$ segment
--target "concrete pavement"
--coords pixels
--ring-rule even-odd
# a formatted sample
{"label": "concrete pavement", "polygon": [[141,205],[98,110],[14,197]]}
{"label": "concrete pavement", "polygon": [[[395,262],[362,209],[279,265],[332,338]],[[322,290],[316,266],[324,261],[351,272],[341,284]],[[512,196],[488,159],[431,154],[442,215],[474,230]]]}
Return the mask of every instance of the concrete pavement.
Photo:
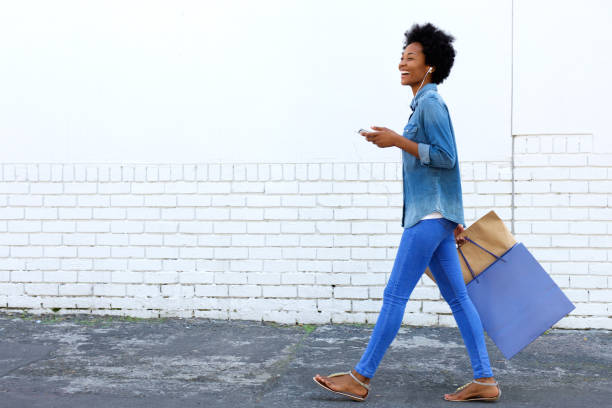
{"label": "concrete pavement", "polygon": [[[359,403],[327,391],[316,385],[311,378],[316,372],[323,375],[353,368],[367,344],[373,325],[281,325],[267,322],[169,318],[155,319],[140,319],[111,316],[72,315],[36,315],[17,313],[1,313],[0,320],[0,407],[20,408],[171,407],[336,407]],[[606,407],[612,400],[612,332],[604,330],[566,330],[552,329],[537,339],[510,361],[506,360],[488,337],[486,339],[494,374],[503,391],[498,407]],[[467,353],[457,328],[403,326],[387,352],[371,382],[372,390],[365,404],[370,407],[452,407],[454,403],[442,400],[442,395],[471,380],[472,374]]]}

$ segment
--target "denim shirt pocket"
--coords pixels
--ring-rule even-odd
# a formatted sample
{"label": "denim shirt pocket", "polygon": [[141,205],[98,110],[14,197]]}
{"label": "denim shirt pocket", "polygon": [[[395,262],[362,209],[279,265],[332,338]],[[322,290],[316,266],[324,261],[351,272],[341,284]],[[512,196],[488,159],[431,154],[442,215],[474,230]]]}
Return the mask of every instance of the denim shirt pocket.
{"label": "denim shirt pocket", "polygon": [[417,140],[418,130],[418,125],[410,124],[408,124],[404,129],[403,136],[411,140],[415,141],[416,138]]}

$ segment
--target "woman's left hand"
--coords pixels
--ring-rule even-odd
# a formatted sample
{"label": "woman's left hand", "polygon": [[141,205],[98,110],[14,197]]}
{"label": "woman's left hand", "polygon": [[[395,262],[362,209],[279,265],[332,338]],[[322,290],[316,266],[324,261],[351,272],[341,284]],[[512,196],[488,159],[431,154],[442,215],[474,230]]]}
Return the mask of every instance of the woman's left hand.
{"label": "woman's left hand", "polygon": [[456,243],[459,247],[463,245],[466,241],[465,237],[459,237],[460,234],[464,232],[464,228],[463,228],[462,224],[458,224],[455,229],[454,232]]}
{"label": "woman's left hand", "polygon": [[364,136],[365,136],[367,140],[373,143],[382,148],[396,146],[397,140],[403,136],[400,135],[392,130],[385,127],[371,126],[374,131],[367,132],[365,131],[359,133]]}

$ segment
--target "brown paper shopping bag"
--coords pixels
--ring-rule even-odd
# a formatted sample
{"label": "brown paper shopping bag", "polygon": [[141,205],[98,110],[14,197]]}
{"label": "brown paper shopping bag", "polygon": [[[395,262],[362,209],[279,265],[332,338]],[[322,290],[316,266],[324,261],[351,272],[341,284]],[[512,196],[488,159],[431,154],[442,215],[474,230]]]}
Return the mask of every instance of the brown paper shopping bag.
{"label": "brown paper shopping bag", "polygon": [[[471,225],[460,234],[459,237],[467,237],[474,241],[491,252],[498,256],[502,255],[516,243],[516,241],[503,222],[495,212],[491,210]],[[466,241],[461,248],[473,271],[476,276],[480,273],[497,259],[469,241]],[[465,283],[469,283],[473,278],[463,258],[457,249]],[[435,282],[435,279],[428,266],[424,272]]]}

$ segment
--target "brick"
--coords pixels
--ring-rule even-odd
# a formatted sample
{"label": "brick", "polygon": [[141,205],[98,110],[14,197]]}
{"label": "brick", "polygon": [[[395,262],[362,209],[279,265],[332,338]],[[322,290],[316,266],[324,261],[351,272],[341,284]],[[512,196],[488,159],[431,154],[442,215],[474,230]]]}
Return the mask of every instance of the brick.
{"label": "brick", "polygon": [[345,181],[347,182],[333,183],[332,186],[332,193],[337,194],[347,194],[354,193],[352,194],[364,193],[368,193],[368,184],[365,182],[353,182]]}
{"label": "brick", "polygon": [[170,195],[148,195],[144,197],[144,206],[163,207],[177,207],[177,197]]}
{"label": "brick", "polygon": [[130,259],[128,262],[128,269],[135,271],[157,271],[161,270],[161,260],[145,259]]}
{"label": "brick", "polygon": [[332,209],[322,208],[303,208],[299,209],[298,216],[299,219],[308,220],[328,220],[332,219],[334,215],[334,211]]}
{"label": "brick", "polygon": [[551,191],[551,182],[547,181],[518,181],[514,183],[515,193],[547,193]]}
{"label": "brick", "polygon": [[56,282],[60,283],[77,282],[77,271],[59,271],[43,271],[43,281],[48,282]]}
{"label": "brick", "polygon": [[[230,214],[229,218],[233,220],[264,220],[264,209],[248,208],[233,208],[230,210]],[[199,215],[199,212],[196,213]]]}
{"label": "brick", "polygon": [[589,184],[585,182],[581,181],[553,181],[549,184],[551,185],[550,192],[566,192],[570,193],[581,192],[585,192],[589,191]]}
{"label": "brick", "polygon": [[291,208],[265,208],[263,218],[267,220],[294,220],[298,219],[298,210]]}
{"label": "brick", "polygon": [[12,283],[0,283],[0,295],[20,296],[25,294],[24,284],[22,283],[10,282]]}
{"label": "brick", "polygon": [[61,283],[59,286],[59,296],[89,296],[93,295],[93,285],[84,283]]}
{"label": "brick", "polygon": [[174,271],[154,271],[152,272],[144,272],[143,277],[144,283],[151,284],[173,284],[178,283],[178,273]]}
{"label": "brick", "polygon": [[[304,282],[286,281],[281,281],[281,273],[275,273],[266,271],[261,273],[251,272],[246,276],[249,284],[270,285],[291,284],[302,283]],[[285,278],[285,274],[282,274],[283,278]],[[304,283],[310,283],[309,281]]]}
{"label": "brick", "polygon": [[[29,194],[60,194],[64,193],[69,194],[71,193],[72,189],[70,184],[68,185],[60,183],[54,183],[50,182],[48,183],[31,183]],[[5,191],[5,189],[0,186],[0,191],[10,192],[8,193],[19,192],[26,193],[27,191],[23,191],[23,184],[15,184],[9,191]],[[90,190],[92,185],[89,185]]]}
{"label": "brick", "polygon": [[293,298],[297,297],[297,288],[292,286],[273,286],[261,285],[262,291],[262,297],[285,298]]}
{"label": "brick", "polygon": [[606,277],[602,276],[570,276],[570,287],[575,288],[584,288],[595,289],[599,288],[603,289],[607,288],[607,281]]}
{"label": "brick", "polygon": [[[331,195],[324,195],[320,197],[314,196],[312,195],[308,196],[287,195],[278,197],[281,199],[280,206],[283,207],[314,207],[318,199],[322,197],[334,197]],[[268,197],[271,199],[276,197],[274,196],[265,196]]]}
{"label": "brick", "polygon": [[262,291],[261,286],[255,285],[248,285],[243,284],[243,285],[228,285],[229,291],[229,297],[257,297],[261,296]]}
{"label": "brick", "polygon": [[587,291],[589,292],[588,297],[590,302],[605,302],[612,303],[612,289],[591,289]]}
{"label": "brick", "polygon": [[[239,233],[243,232],[247,232],[250,234],[269,233],[267,234],[281,233],[281,222],[272,222],[268,221],[260,222],[254,221],[247,224],[243,223],[239,223],[229,224],[233,227],[227,227],[228,232],[235,232]],[[287,223],[283,221],[283,225],[287,225]],[[215,230],[215,232],[221,232],[216,230]]]}
{"label": "brick", "polygon": [[[279,275],[280,279],[280,283],[286,285],[291,285],[306,284],[311,285],[315,283],[315,274],[311,272],[305,272],[296,272],[295,273],[285,272]],[[266,282],[260,282],[263,283],[268,283]]]}
{"label": "brick", "polygon": [[264,188],[265,194],[297,194],[299,190],[299,184],[295,182],[289,182],[285,181],[281,182],[276,181],[274,182],[266,182]]}
{"label": "brick", "polygon": [[340,299],[347,298],[353,299],[357,299],[362,298],[360,299],[368,298],[368,288],[364,287],[350,287],[336,286],[334,289],[334,298]]}
{"label": "brick", "polygon": [[350,222],[334,221],[315,221],[317,222],[311,226],[315,227],[318,232],[323,234],[334,233],[350,233],[351,224]]}
{"label": "brick", "polygon": [[46,295],[55,296],[59,295],[58,284],[54,283],[24,283],[24,293],[28,295],[37,296]]}
{"label": "brick", "polygon": [[117,296],[122,297],[126,296],[126,285],[121,284],[99,283],[95,283],[93,287],[94,296]]}

